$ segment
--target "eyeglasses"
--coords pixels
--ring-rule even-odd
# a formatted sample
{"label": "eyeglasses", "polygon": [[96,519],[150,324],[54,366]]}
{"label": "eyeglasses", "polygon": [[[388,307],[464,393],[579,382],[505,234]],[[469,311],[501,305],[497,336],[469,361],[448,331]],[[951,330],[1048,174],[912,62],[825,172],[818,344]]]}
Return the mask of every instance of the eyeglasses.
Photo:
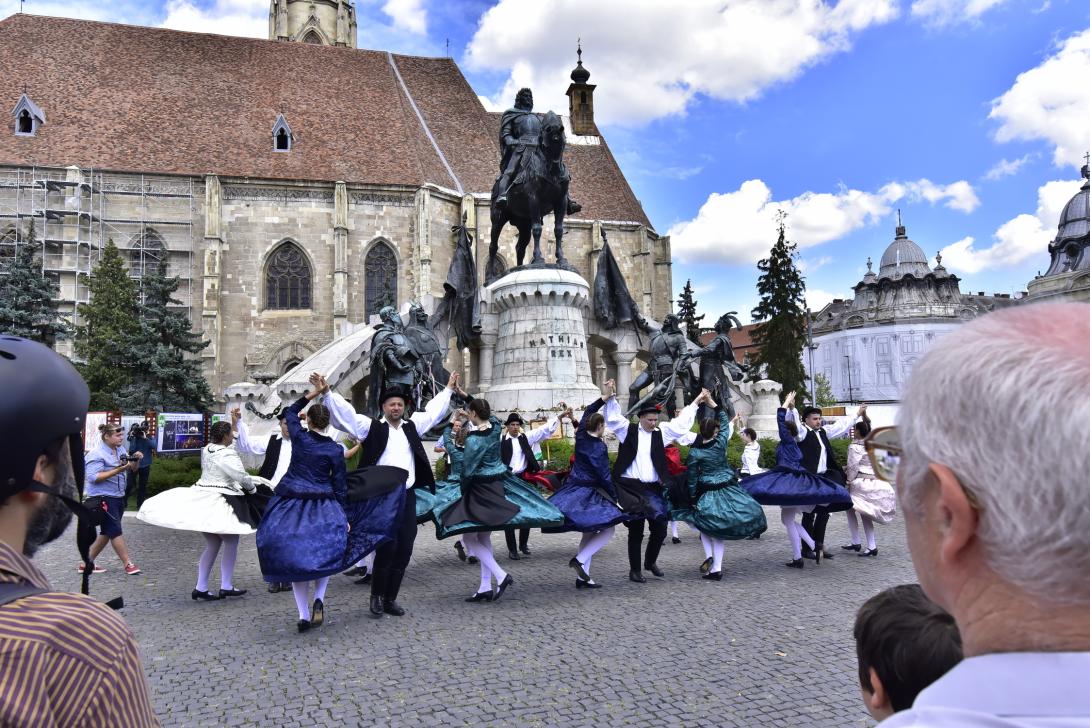
{"label": "eyeglasses", "polygon": [[863,443],[876,475],[879,479],[892,483],[896,481],[898,466],[903,452],[896,427],[892,426],[875,428],[865,439]]}

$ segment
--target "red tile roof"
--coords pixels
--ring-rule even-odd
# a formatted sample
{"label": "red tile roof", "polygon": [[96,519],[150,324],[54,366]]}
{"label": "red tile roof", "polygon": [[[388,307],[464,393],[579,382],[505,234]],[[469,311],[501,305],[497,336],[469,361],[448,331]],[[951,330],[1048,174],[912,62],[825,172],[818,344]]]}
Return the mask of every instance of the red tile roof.
{"label": "red tile roof", "polygon": [[[79,166],[114,171],[325,181],[418,186],[426,183],[487,194],[498,171],[498,116],[487,112],[452,59],[389,55],[384,52],[193,33],[125,25],[17,14],[0,22],[0,103],[14,107],[26,83],[28,96],[49,115],[35,138],[0,133],[0,165]],[[585,207],[579,218],[649,222],[605,143],[597,146],[569,146],[567,155],[574,179],[572,193]],[[272,152],[272,126],[282,112],[296,137],[290,153]],[[422,116],[435,143],[429,138],[416,113]]]}

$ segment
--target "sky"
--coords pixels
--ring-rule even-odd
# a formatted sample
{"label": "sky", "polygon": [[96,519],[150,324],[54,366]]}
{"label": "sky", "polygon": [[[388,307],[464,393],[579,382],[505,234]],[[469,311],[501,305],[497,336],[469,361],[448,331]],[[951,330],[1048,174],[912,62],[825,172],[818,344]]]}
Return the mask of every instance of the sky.
{"label": "sky", "polygon": [[[1048,263],[1047,244],[1055,235],[1059,212],[1081,184],[1079,170],[1090,147],[1090,2],[1081,0],[542,0],[356,0],[360,47],[454,58],[486,107],[507,108],[519,86],[533,87],[537,110],[567,111],[566,91],[579,39],[595,91],[596,121],[657,232],[672,236],[675,294],[691,279],[700,311],[711,321],[731,309],[745,322],[756,301],[756,263],[776,241],[776,211],[787,211],[788,238],[798,244],[810,308],[816,310],[835,297],[849,297],[872,257],[875,269],[901,215],[910,237],[962,280],[962,291],[1017,294]],[[25,12],[266,38],[269,0],[26,0]],[[19,10],[18,0],[0,0],[0,18]]]}

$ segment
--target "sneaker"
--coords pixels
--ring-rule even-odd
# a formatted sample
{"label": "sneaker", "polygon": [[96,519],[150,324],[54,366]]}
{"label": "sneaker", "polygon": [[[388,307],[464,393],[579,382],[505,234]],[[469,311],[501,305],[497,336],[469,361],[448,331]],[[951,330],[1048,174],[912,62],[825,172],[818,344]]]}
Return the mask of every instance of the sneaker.
{"label": "sneaker", "polygon": [[141,571],[134,563],[130,562],[125,565],[125,573],[128,575],[136,575],[141,573]]}
{"label": "sneaker", "polygon": [[[94,574],[103,573],[107,570],[96,563],[92,572]],[[81,562],[77,567],[77,572],[82,574],[85,569],[85,564]]]}

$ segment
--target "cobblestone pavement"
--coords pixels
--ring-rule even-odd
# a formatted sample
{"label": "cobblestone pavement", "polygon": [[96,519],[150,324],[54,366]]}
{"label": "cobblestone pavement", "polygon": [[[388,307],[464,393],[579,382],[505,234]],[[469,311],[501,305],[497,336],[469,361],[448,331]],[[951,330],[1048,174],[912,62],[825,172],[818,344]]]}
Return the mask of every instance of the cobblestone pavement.
{"label": "cobblestone pavement", "polygon": [[[641,585],[628,582],[624,528],[594,560],[592,572],[604,589],[576,591],[568,564],[579,535],[531,535],[532,559],[507,561],[502,534],[492,536],[500,561],[516,582],[497,604],[465,604],[478,585],[478,567],[457,561],[451,540],[436,542],[431,525],[422,526],[402,593],[407,616],[372,619],[366,609],[367,590],[341,575],[333,578],[327,596],[326,623],[321,629],[298,635],[292,594],[267,594],[260,576],[253,536],[242,538],[234,586],[251,590],[241,599],[196,603],[189,598],[202,541],[200,535],[151,527],[126,516],[125,539],[143,574],[126,577],[109,548],[99,562],[109,570],[93,579],[92,593],[102,600],[124,595],[124,614],[140,643],[154,703],[165,726],[369,726],[510,725],[533,726],[872,726],[860,702],[851,629],[857,607],[884,587],[915,581],[900,521],[878,529],[880,556],[863,560],[851,552],[800,571],[784,567],[789,554],[777,509],[767,509],[770,528],[759,541],[727,542],[723,582],[700,580],[698,567],[704,556],[695,532],[681,525],[681,544],[665,543],[660,563],[667,576]],[[75,550],[68,535],[42,551],[37,560],[56,588],[78,590]],[[847,539],[844,515],[833,514],[827,543],[839,545]]]}

